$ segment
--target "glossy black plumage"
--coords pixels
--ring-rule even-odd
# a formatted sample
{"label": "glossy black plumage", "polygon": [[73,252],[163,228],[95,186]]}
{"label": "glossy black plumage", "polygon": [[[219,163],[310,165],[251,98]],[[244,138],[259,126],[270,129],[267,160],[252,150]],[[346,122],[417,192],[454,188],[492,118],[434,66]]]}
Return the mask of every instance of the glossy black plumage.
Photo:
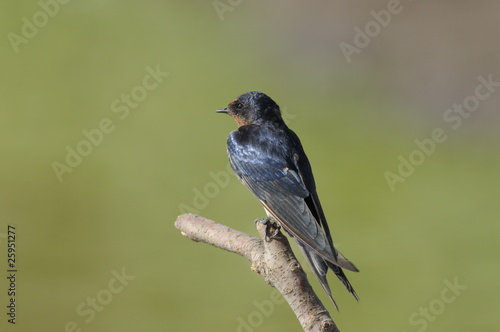
{"label": "glossy black plumage", "polygon": [[332,270],[357,300],[358,298],[342,269],[358,271],[356,267],[334,248],[328,225],[316,192],[315,182],[309,161],[296,134],[288,128],[282,119],[278,105],[267,95],[254,91],[242,95],[230,103],[227,108],[217,111],[233,116],[240,127],[230,134],[227,141],[227,149],[231,165],[238,178],[262,203],[268,215],[278,222],[284,229],[296,239],[313,271],[334,304],[336,306],[326,279],[328,268]]}

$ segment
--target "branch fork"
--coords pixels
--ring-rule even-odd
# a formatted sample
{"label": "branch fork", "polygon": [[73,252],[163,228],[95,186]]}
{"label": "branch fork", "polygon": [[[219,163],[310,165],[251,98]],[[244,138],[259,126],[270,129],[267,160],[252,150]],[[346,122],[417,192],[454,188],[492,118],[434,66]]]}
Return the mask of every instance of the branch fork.
{"label": "branch fork", "polygon": [[257,238],[229,227],[195,214],[182,214],[175,222],[175,227],[185,236],[194,241],[206,243],[227,251],[233,252],[246,258],[251,262],[251,269],[261,275],[267,283],[278,290],[285,299],[297,317],[304,330],[308,332],[339,332],[339,331],[329,314],[313,290],[307,279],[306,275],[292,251],[286,237],[279,231],[270,238],[266,232],[267,224],[259,222],[255,223],[258,232],[262,239]]}

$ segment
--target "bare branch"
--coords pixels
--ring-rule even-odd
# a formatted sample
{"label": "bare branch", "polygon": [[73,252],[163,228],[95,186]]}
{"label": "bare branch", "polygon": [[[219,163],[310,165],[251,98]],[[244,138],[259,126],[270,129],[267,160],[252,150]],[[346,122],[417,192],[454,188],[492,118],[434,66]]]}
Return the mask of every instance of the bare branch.
{"label": "bare branch", "polygon": [[[308,282],[306,275],[293,253],[286,237],[280,233],[271,240],[262,240],[200,216],[193,214],[184,214],[179,216],[175,223],[176,228],[180,230],[182,234],[194,241],[206,243],[228,251],[236,253],[246,258],[252,263],[251,268],[262,276],[266,282],[277,289],[284,297],[297,317],[304,330],[308,332],[339,332],[334,322]],[[266,239],[266,226],[261,223],[255,223],[261,239]]]}

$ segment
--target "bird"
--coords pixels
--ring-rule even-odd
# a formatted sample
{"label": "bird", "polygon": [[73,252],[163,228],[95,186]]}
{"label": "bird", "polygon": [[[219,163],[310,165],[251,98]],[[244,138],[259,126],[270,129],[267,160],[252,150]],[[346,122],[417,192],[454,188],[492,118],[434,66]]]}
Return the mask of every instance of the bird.
{"label": "bird", "polygon": [[229,103],[227,107],[218,110],[215,112],[228,114],[236,121],[238,128],[230,133],[227,140],[227,151],[231,167],[238,178],[262,204],[267,216],[262,222],[274,221],[296,240],[310,267],[334,306],[338,311],[338,307],[333,297],[326,276],[330,268],[358,302],[359,298],[343,270],[358,272],[358,268],[335,248],[327,221],[318,196],[311,166],[298,137],[284,122],[279,106],[266,94],[256,91],[251,91],[241,95]]}

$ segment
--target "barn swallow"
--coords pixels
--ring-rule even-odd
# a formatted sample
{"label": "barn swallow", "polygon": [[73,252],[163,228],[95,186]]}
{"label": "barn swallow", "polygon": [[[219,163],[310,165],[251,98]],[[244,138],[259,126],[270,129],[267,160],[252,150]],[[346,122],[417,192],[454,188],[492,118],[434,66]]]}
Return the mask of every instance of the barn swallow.
{"label": "barn swallow", "polygon": [[360,271],[335,248],[324,213],[319,200],[311,167],[298,136],[288,128],[282,118],[279,106],[267,95],[260,92],[253,91],[243,94],[235,99],[225,108],[215,111],[230,115],[237,121],[238,128],[230,133],[227,142],[227,150],[231,166],[239,180],[252,192],[264,207],[268,218],[274,220],[296,240],[305,256],[308,263],[335,307],[338,308],[333,298],[326,277],[328,269],[332,270],[357,301],[359,298],[344,273],[343,269],[356,272]]}

